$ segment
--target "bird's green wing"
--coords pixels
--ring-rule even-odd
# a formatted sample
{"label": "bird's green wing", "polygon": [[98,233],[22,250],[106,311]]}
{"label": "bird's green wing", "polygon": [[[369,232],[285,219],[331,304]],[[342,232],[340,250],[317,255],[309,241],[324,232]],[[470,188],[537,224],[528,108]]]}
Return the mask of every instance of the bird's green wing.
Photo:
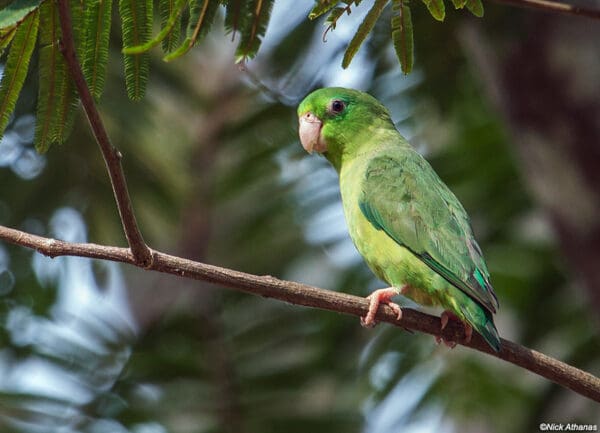
{"label": "bird's green wing", "polygon": [[479,246],[474,238],[468,217],[462,205],[434,171],[426,160],[413,150],[404,150],[397,155],[385,155],[374,157],[368,164],[362,188],[359,205],[364,215],[377,229],[382,230],[399,244],[410,250],[433,270],[493,313],[499,305],[489,280],[489,274]]}

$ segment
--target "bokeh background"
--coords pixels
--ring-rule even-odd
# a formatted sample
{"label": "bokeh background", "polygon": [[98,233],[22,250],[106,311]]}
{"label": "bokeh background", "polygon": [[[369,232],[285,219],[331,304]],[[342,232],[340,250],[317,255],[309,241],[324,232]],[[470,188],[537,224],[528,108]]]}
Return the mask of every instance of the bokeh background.
{"label": "bokeh background", "polygon": [[[234,45],[218,24],[201,46],[184,58],[166,65],[156,51],[146,99],[130,103],[125,94],[119,50],[119,26],[115,24],[106,93],[99,106],[112,139],[124,155],[124,167],[142,231],[152,247],[186,257],[257,274],[267,274],[361,295],[381,286],[362,262],[346,234],[335,173],[321,157],[305,155],[297,140],[295,106],[315,87],[340,85],[368,90],[389,107],[400,131],[424,154],[465,205],[485,254],[502,308],[496,320],[501,335],[599,375],[600,367],[600,25],[592,20],[517,9],[487,2],[485,19],[476,19],[465,12],[449,10],[444,24],[433,21],[424,7],[413,8],[417,68],[408,76],[402,75],[389,39],[389,19],[382,19],[347,71],[340,68],[342,52],[370,5],[367,0],[322,40],[323,22],[306,20],[313,1],[277,2],[259,56],[243,71],[234,64]],[[536,432],[540,422],[600,424],[599,405],[513,366],[461,347],[450,351],[429,337],[385,326],[364,330],[355,318],[298,307],[209,285],[114,264],[69,257],[51,259],[0,242],[0,432],[186,433],[353,432]],[[125,245],[103,161],[81,112],[69,143],[38,156],[32,148],[37,80],[29,80],[0,147],[0,224],[71,241]]]}

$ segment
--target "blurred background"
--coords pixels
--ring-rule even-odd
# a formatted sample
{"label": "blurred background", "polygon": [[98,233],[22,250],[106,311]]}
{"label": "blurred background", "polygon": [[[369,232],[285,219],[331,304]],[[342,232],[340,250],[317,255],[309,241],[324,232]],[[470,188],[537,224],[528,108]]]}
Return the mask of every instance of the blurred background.
{"label": "blurred background", "polygon": [[[366,0],[323,41],[324,22],[305,19],[314,2],[305,0],[292,3],[276,1],[267,35],[257,58],[243,71],[234,64],[234,45],[218,24],[203,44],[186,57],[166,65],[156,50],[147,97],[137,104],[127,100],[122,75],[119,26],[115,24],[107,89],[99,106],[114,144],[122,151],[132,199],[144,237],[153,248],[201,261],[257,274],[267,274],[363,296],[384,284],[374,278],[353,247],[345,228],[335,173],[321,157],[305,155],[297,139],[296,105],[312,88],[340,85],[369,91],[389,107],[398,128],[428,160],[465,205],[487,260],[501,307],[496,319],[500,335],[600,375],[600,26],[593,20],[522,10],[489,2],[484,20],[449,8],[444,24],[433,21],[424,7],[414,7],[416,71],[403,76],[389,40],[389,18],[382,19],[347,71],[340,68],[342,53],[371,3]],[[0,432],[186,433],[353,432],[536,432],[540,422],[600,424],[599,405],[521,369],[460,346],[451,351],[428,337],[383,325],[363,330],[357,318],[294,306],[196,282],[109,263],[69,257],[51,259],[0,242]],[[69,143],[40,156],[32,148],[37,79],[29,79],[0,147],[0,224],[70,241],[125,245],[108,178],[99,152],[81,112]]]}

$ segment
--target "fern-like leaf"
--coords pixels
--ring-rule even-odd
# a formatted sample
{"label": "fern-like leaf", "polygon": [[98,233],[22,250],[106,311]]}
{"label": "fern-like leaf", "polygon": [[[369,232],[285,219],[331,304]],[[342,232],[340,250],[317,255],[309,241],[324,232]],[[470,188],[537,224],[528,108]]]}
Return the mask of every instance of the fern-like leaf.
{"label": "fern-like leaf", "polygon": [[107,66],[109,49],[109,40],[111,24],[111,20],[112,0],[86,0],[83,21],[83,29],[84,35],[82,44],[83,48],[82,53],[82,68],[88,86],[94,98],[99,100],[103,92],[107,70]]}
{"label": "fern-like leaf", "polygon": [[[69,71],[66,62],[61,58],[64,65],[64,74],[63,79],[59,81],[58,92],[59,97],[56,105],[57,109],[55,116],[55,122],[52,134],[54,141],[60,144],[64,143],[72,131],[76,112],[79,104],[77,89]],[[83,49],[83,22],[84,14],[83,3],[79,1],[71,1],[70,6],[71,18],[72,26],[76,48],[80,56]]]}
{"label": "fern-like leaf", "polygon": [[460,9],[464,8],[465,4],[466,4],[467,0],[452,0],[453,6],[454,4],[455,9]]}
{"label": "fern-like leaf", "polygon": [[[119,0],[119,10],[121,17],[122,26],[123,44],[124,48],[132,47],[144,44],[150,39],[153,18],[152,11],[153,4],[152,0]],[[149,73],[149,53],[142,53],[144,54],[124,55],[125,74],[125,78],[128,96],[133,100],[140,100],[144,96]]]}
{"label": "fern-like leaf", "polygon": [[[127,47],[123,49],[123,54],[140,54],[148,51],[152,48],[165,40],[174,29],[176,25],[181,23],[181,14],[186,3],[186,0],[176,0],[175,8],[172,15],[168,19],[161,31],[155,37],[144,44],[132,47]],[[177,40],[180,38],[177,35]]]}
{"label": "fern-like leaf", "polygon": [[241,62],[255,57],[260,47],[261,42],[266,30],[271,14],[273,0],[255,0],[247,2],[250,10],[246,9],[242,15],[240,26],[241,39],[236,51],[236,62]]}
{"label": "fern-like leaf", "polygon": [[345,52],[342,63],[342,67],[345,69],[347,68],[360,47],[372,29],[383,11],[389,0],[375,0],[375,2],[360,25],[356,33],[350,42]]}
{"label": "fern-like leaf", "polygon": [[[74,84],[68,71],[66,63],[60,51],[59,42],[61,34],[57,8],[55,2],[47,1],[40,6],[40,26],[44,31],[39,33],[39,89],[36,125],[34,143],[39,153],[46,152],[53,143],[63,143],[69,135],[73,122],[77,98]],[[73,31],[78,41],[82,15],[81,5],[77,2],[70,2]]]}
{"label": "fern-like leaf", "polygon": [[191,0],[190,5],[190,17],[187,28],[186,38],[179,48],[163,58],[166,61],[171,61],[182,56],[203,39],[209,31],[214,21],[219,2],[215,0]]}
{"label": "fern-like leaf", "polygon": [[422,0],[428,9],[433,18],[439,21],[443,21],[445,17],[445,6],[442,0]]}
{"label": "fern-like leaf", "polygon": [[15,0],[0,11],[0,29],[6,29],[16,25],[22,21],[26,16],[39,7],[41,0]]}
{"label": "fern-like leaf", "polygon": [[318,0],[317,3],[310,12],[308,16],[309,20],[313,20],[325,14],[334,8],[339,2],[339,0]]}
{"label": "fern-like leaf", "polygon": [[16,26],[2,30],[0,30],[0,56],[2,55],[4,51],[8,46],[11,42],[16,32],[17,28]]}
{"label": "fern-like leaf", "polygon": [[484,9],[481,0],[467,0],[465,4],[466,8],[474,15],[481,18],[484,14]]}
{"label": "fern-like leaf", "polygon": [[61,34],[55,2],[46,0],[39,8],[40,20],[40,25],[43,30],[39,34],[39,89],[34,144],[39,153],[46,152],[54,141],[53,133],[56,123],[56,116],[58,112],[58,102],[61,98],[61,83],[65,80],[66,70],[63,58],[59,50],[58,43]]}
{"label": "fern-like leaf", "polygon": [[2,136],[12,113],[26,77],[30,60],[36,41],[39,22],[39,13],[37,9],[28,15],[19,25],[12,42],[0,85],[0,137]]}
{"label": "fern-like leaf", "polygon": [[225,21],[224,25],[227,33],[233,33],[233,37],[235,37],[235,34],[239,29],[240,22],[244,7],[244,0],[229,0],[226,5]]}
{"label": "fern-like leaf", "polygon": [[181,1],[177,0],[161,0],[159,3],[159,11],[161,22],[161,27],[163,30],[167,28],[170,29],[167,34],[162,40],[162,48],[165,53],[173,51],[179,44],[181,36],[181,14],[182,8],[185,4],[185,0]]}
{"label": "fern-like leaf", "polygon": [[391,23],[393,44],[403,72],[407,74],[411,72],[413,66],[414,60],[413,31],[411,12],[407,4],[402,0],[393,0],[393,11]]}

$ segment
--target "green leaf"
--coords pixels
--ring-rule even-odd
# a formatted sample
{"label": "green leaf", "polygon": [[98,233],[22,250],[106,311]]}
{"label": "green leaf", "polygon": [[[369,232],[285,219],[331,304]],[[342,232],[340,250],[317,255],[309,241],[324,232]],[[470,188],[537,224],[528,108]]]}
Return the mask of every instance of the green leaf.
{"label": "green leaf", "polygon": [[427,7],[430,13],[435,19],[439,21],[443,21],[445,17],[445,6],[442,0],[422,0]]}
{"label": "green leaf", "polygon": [[484,14],[484,9],[481,0],[467,0],[465,4],[466,8],[474,15],[481,18]]}
{"label": "green leaf", "polygon": [[[172,31],[176,25],[181,23],[180,17],[186,2],[186,0],[177,0],[173,14],[168,19],[164,26],[157,36],[144,44],[133,47],[123,48],[123,54],[140,54],[146,52],[163,41]],[[180,39],[178,35],[176,39]]]}
{"label": "green leaf", "polygon": [[453,6],[454,4],[455,9],[462,9],[465,5],[467,1],[468,0],[452,0]]}
{"label": "green leaf", "polygon": [[[181,14],[182,8],[185,4],[185,0],[163,0],[159,2],[159,11],[161,22],[161,27],[164,31],[165,28],[170,28],[169,32],[162,40],[162,48],[165,53],[173,51],[179,45],[181,34]],[[182,5],[178,7],[179,3]]]}
{"label": "green leaf", "polygon": [[15,25],[14,27],[2,30],[0,30],[0,56],[2,55],[4,51],[10,43],[12,40],[16,32],[17,28]]}
{"label": "green leaf", "polygon": [[[123,48],[133,47],[144,44],[150,39],[153,19],[152,10],[153,4],[152,0],[119,0],[119,9],[121,17],[123,40]],[[129,98],[133,100],[140,100],[144,96],[149,73],[149,62],[150,58],[148,53],[131,55],[124,54],[125,76],[127,91]]]}
{"label": "green leaf", "polygon": [[[63,56],[60,51],[59,42],[61,35],[57,6],[54,1],[46,1],[40,7],[40,26],[44,31],[39,33],[39,88],[36,125],[34,142],[37,150],[41,153],[47,151],[53,143],[64,143],[72,128],[77,100],[77,93]],[[74,32],[78,37],[82,15],[81,3],[71,1],[70,5],[72,22]]]}
{"label": "green leaf", "polygon": [[0,85],[0,137],[2,136],[12,113],[26,77],[31,55],[35,46],[39,22],[39,14],[36,9],[26,17],[19,25],[11,45]]}
{"label": "green leaf", "polygon": [[225,28],[227,33],[234,33],[239,30],[240,22],[244,5],[244,0],[229,0],[226,5],[225,20]]}
{"label": "green leaf", "polygon": [[190,0],[190,17],[187,28],[186,34],[186,38],[178,48],[162,59],[168,62],[180,57],[189,51],[195,45],[203,39],[209,31],[214,21],[219,4],[219,2],[214,0]]}
{"label": "green leaf", "polygon": [[39,89],[34,144],[39,153],[46,152],[54,141],[53,132],[56,124],[57,106],[61,96],[57,94],[62,90],[61,84],[66,78],[66,69],[63,57],[59,51],[58,42],[61,36],[60,27],[57,14],[56,3],[52,1],[46,1],[39,7],[40,25],[43,31],[39,32]]}
{"label": "green leaf", "polygon": [[410,73],[413,67],[414,60],[413,29],[411,16],[411,12],[407,4],[402,0],[393,0],[393,11],[391,23],[392,33],[392,37],[396,53],[401,65],[402,71],[406,74]]}
{"label": "green leaf", "polygon": [[0,29],[4,29],[15,25],[22,21],[23,19],[40,5],[41,0],[14,0],[11,4],[0,10]]}
{"label": "green leaf", "polygon": [[239,62],[254,58],[259,49],[261,44],[261,40],[265,33],[271,14],[273,0],[255,0],[247,2],[248,6],[244,11],[240,25],[241,39],[236,51],[236,62]]}
{"label": "green leaf", "polygon": [[354,36],[350,42],[345,52],[342,63],[342,67],[346,69],[364,41],[373,28],[388,2],[388,0],[375,0],[375,2],[365,17]]}
{"label": "green leaf", "polygon": [[325,24],[329,26],[329,28],[334,29],[335,29],[338,20],[348,9],[345,7],[335,7],[331,12],[327,18]]}
{"label": "green leaf", "polygon": [[112,0],[86,0],[83,20],[84,24],[83,28],[84,32],[82,56],[82,69],[89,88],[94,98],[99,100],[103,92],[107,70],[107,66],[109,49],[109,40],[111,24],[111,20]]}
{"label": "green leaf", "polygon": [[308,16],[309,20],[313,20],[324,14],[328,12],[336,6],[339,2],[339,0],[318,0],[317,3],[310,12]]}

